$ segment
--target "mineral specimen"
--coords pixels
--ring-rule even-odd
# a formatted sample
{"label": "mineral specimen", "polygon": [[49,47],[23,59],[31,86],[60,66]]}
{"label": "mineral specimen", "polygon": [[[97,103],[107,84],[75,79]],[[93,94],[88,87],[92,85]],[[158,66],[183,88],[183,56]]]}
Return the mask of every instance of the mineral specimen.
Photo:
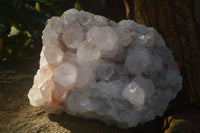
{"label": "mineral specimen", "polygon": [[132,20],[123,20],[117,23],[102,16],[95,15],[84,11],[78,11],[74,9],[70,9],[64,13],[61,17],[52,17],[48,22],[43,32],[43,45],[40,62],[40,68],[34,78],[34,82],[33,86],[30,90],[28,96],[30,100],[30,104],[34,106],[40,107],[50,113],[59,113],[64,111],[72,115],[90,119],[98,119],[103,121],[108,124],[112,124],[121,127],[126,128],[135,126],[139,123],[143,123],[151,120],[158,116],[162,116],[170,100],[174,98],[181,89],[182,85],[182,79],[177,64],[174,59],[170,50],[166,47],[163,39],[159,33],[153,28],[138,24]]}

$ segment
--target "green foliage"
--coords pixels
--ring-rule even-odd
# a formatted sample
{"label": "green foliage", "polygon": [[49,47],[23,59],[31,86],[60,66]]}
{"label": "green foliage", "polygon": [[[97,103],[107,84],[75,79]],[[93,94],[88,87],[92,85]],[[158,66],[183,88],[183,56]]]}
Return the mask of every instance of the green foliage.
{"label": "green foliage", "polygon": [[58,15],[57,16],[61,15],[61,11],[59,10],[52,4],[54,2],[51,0],[0,0],[0,55],[0,59],[1,61],[21,59],[29,59],[39,55],[38,53],[40,48],[41,48],[41,36],[42,30],[43,30],[46,23],[46,20],[52,16]]}
{"label": "green foliage", "polygon": [[81,9],[82,11],[82,8],[79,0],[76,0],[74,7],[75,9],[80,11]]}

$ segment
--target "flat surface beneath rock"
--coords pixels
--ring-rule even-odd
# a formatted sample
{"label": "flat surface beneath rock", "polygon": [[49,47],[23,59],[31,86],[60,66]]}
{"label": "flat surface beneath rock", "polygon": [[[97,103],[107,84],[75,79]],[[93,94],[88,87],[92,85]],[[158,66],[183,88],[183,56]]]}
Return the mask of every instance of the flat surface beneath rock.
{"label": "flat surface beneath rock", "polygon": [[[25,65],[20,64],[13,68],[9,69],[0,67],[0,133],[42,133],[46,132],[51,133],[83,133],[143,133],[148,132],[152,133],[163,132],[162,128],[164,123],[163,118],[158,118],[155,120],[139,126],[135,128],[126,129],[122,129],[112,126],[108,126],[103,123],[96,120],[86,120],[81,118],[70,116],[63,112],[61,115],[50,115],[41,110],[37,108],[32,107],[29,103],[27,96],[28,91],[32,84],[33,79],[33,75],[37,69],[35,66],[37,66],[37,63],[25,63]],[[195,113],[195,119],[187,119],[190,120],[184,124],[188,129],[190,128],[195,129],[196,132],[199,127],[195,127],[190,124],[198,124],[197,121],[200,117],[199,113]],[[178,118],[183,119],[188,118],[184,115],[182,118],[181,112]],[[176,125],[172,125],[173,123],[170,126],[170,128],[176,128]],[[173,130],[169,129],[165,131],[168,133]],[[193,113],[186,114],[193,116]],[[23,66],[27,69],[22,68],[19,66]]]}
{"label": "flat surface beneath rock", "polygon": [[[11,69],[7,70],[4,68],[0,67],[0,133],[14,133],[12,132],[19,133],[41,133],[45,132],[52,133],[71,133],[69,132],[76,133],[82,133],[80,132],[87,133],[132,133],[131,129],[121,129],[112,126],[108,126],[101,122],[94,120],[87,120],[67,115],[65,112],[60,115],[56,115],[54,114],[50,115],[41,110],[30,105],[28,99],[27,94],[29,89],[32,85],[33,78],[33,74],[27,73],[29,74],[24,74],[23,70],[19,70]],[[29,71],[34,71],[33,69]]]}

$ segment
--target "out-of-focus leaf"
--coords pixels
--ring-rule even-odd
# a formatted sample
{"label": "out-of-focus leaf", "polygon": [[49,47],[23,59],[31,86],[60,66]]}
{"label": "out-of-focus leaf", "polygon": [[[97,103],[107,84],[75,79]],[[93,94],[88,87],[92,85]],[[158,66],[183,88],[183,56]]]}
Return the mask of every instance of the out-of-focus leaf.
{"label": "out-of-focus leaf", "polygon": [[9,55],[13,54],[12,53],[12,49],[9,49],[8,52]]}
{"label": "out-of-focus leaf", "polygon": [[52,10],[54,11],[52,12],[54,12],[56,16],[60,16],[62,13],[62,11],[56,8],[55,5],[54,5],[51,3],[45,0],[25,0],[28,2],[38,2],[42,4],[43,4],[48,7]]}
{"label": "out-of-focus leaf", "polygon": [[82,8],[79,0],[76,0],[74,7],[75,9],[80,11],[81,9],[82,11]]}
{"label": "out-of-focus leaf", "polygon": [[38,1],[37,3],[36,1],[35,6],[36,11],[40,12],[40,5]]}
{"label": "out-of-focus leaf", "polygon": [[4,61],[5,61],[8,59],[6,58],[1,59]]}
{"label": "out-of-focus leaf", "polygon": [[30,38],[31,36],[31,35],[28,31],[24,31],[25,35],[28,35],[26,36]]}
{"label": "out-of-focus leaf", "polygon": [[18,34],[20,31],[14,26],[12,26],[10,30],[10,32],[8,36],[8,37]]}

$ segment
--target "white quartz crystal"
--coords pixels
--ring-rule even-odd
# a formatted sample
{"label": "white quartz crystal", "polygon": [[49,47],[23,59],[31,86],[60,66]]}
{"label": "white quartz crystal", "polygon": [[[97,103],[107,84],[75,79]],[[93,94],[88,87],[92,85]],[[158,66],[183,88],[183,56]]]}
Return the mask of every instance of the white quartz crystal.
{"label": "white quartz crystal", "polygon": [[68,29],[63,31],[62,40],[65,45],[70,48],[75,48],[75,50],[83,39],[84,35],[82,31],[80,26],[73,26],[71,27],[66,27],[66,29]]}
{"label": "white quartz crystal", "polygon": [[48,65],[47,64],[51,65],[55,65],[56,66],[60,64],[62,62],[63,58],[63,54],[62,50],[61,50],[55,45],[50,45],[48,46],[44,46],[43,48],[43,52],[41,52],[41,59],[42,59],[40,63],[42,63],[39,65],[44,66]]}
{"label": "white quartz crystal", "polygon": [[81,88],[87,85],[94,79],[96,74],[94,70],[93,69],[92,65],[85,63],[87,64],[84,64],[79,67],[78,68],[77,76],[76,81],[75,87],[80,88]]}
{"label": "white quartz crystal", "polygon": [[101,52],[94,44],[87,41],[82,41],[84,42],[81,42],[77,49],[77,55],[78,59],[79,59],[86,62],[94,61],[99,59],[101,55]]}
{"label": "white quartz crystal", "polygon": [[119,37],[117,35],[110,26],[104,26],[102,27],[92,27],[89,31],[87,37],[88,41],[91,42],[99,48],[100,50],[107,51],[113,50],[114,48],[117,44]]}
{"label": "white quartz crystal", "polygon": [[71,115],[77,116],[89,119],[98,119],[108,124],[116,125],[124,128],[133,127],[140,123],[143,123],[152,120],[157,116],[162,116],[168,105],[169,101],[173,99],[182,88],[182,78],[179,71],[178,66],[173,57],[171,52],[166,46],[162,37],[154,28],[150,28],[139,24],[132,20],[123,20],[117,23],[102,16],[95,15],[84,11],[78,11],[73,8],[63,13],[62,17],[52,17],[48,22],[43,32],[43,47],[41,53],[40,64],[40,68],[34,78],[34,83],[28,94],[31,105],[39,107],[50,113],[60,113],[64,111]]}
{"label": "white quartz crystal", "polygon": [[67,63],[65,63],[61,65],[54,69],[54,80],[60,84],[60,85],[64,87],[69,88],[73,87],[72,85],[75,83],[77,75],[77,69],[74,65]]}
{"label": "white quartz crystal", "polygon": [[144,88],[143,88],[137,84],[137,83],[133,81],[134,82],[132,82],[125,88],[124,89],[122,93],[122,96],[132,104],[136,106],[139,105],[141,105],[145,103],[145,92]]}

